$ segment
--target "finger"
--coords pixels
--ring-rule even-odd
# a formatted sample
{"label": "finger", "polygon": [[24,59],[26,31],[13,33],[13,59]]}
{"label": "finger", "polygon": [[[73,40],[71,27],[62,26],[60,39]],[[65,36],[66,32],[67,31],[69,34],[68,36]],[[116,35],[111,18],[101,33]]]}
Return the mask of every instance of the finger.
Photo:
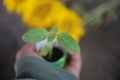
{"label": "finger", "polygon": [[38,55],[36,48],[36,45],[33,43],[27,43],[17,52],[16,56],[16,60],[17,60],[25,56],[32,56],[40,58],[41,56],[42,55]]}
{"label": "finger", "polygon": [[71,73],[77,77],[79,78],[81,67],[81,62],[82,64],[80,52],[79,54],[75,54],[71,52],[68,52],[68,55],[66,63],[64,67],[64,69]]}
{"label": "finger", "polygon": [[80,53],[76,54],[71,52],[68,52],[68,57],[70,61],[80,61],[81,60],[81,56]]}
{"label": "finger", "polygon": [[36,51],[36,47],[35,43],[26,43],[21,50],[26,50],[24,51],[28,50],[32,51]]}
{"label": "finger", "polygon": [[64,67],[72,65],[76,65],[79,64],[77,65],[81,64],[82,60],[81,62],[81,56],[79,52],[79,54],[75,54],[71,52],[66,53],[68,54],[67,57]]}

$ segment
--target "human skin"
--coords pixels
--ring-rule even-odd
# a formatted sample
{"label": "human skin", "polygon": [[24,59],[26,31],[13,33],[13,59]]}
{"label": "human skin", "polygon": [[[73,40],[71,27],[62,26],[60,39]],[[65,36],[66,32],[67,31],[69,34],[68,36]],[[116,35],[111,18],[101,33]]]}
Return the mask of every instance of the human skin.
{"label": "human skin", "polygon": [[[68,55],[64,68],[66,70],[78,78],[79,78],[80,74],[81,66],[82,62],[81,59],[81,55],[80,54],[76,54],[69,52],[68,51]],[[23,57],[28,56],[33,56],[37,58],[41,58],[41,57],[40,53],[39,55],[36,49],[36,45],[33,43],[27,43],[17,52],[16,57],[16,61]]]}

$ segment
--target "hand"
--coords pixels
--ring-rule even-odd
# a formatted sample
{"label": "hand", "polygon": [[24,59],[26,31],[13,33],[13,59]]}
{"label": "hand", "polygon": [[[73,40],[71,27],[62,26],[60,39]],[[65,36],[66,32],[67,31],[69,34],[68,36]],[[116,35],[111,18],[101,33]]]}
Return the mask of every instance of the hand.
{"label": "hand", "polygon": [[[82,61],[81,63],[81,58],[80,54],[74,54],[70,52],[69,51],[67,60],[64,67],[65,71],[66,70],[78,78],[79,78],[80,74],[81,67]],[[42,56],[40,54],[36,54],[38,53],[36,49],[36,45],[32,43],[27,43],[17,52],[16,56],[16,60],[18,60],[23,57],[28,56],[33,56],[37,58],[40,58]]]}
{"label": "hand", "polygon": [[39,58],[42,56],[40,54],[36,54],[38,53],[36,49],[36,45],[33,43],[27,43],[17,52],[16,56],[16,60],[18,60],[23,57],[28,56],[33,56]]}
{"label": "hand", "polygon": [[68,55],[68,57],[65,65],[64,68],[66,70],[78,78],[79,78],[81,69],[82,62],[81,59],[81,55],[80,54],[76,54],[69,52]]}

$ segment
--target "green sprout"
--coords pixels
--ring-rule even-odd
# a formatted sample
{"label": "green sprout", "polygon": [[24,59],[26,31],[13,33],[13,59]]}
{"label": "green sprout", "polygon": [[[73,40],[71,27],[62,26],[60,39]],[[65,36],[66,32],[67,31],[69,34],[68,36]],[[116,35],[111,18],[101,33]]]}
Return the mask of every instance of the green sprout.
{"label": "green sprout", "polygon": [[[64,32],[63,32],[59,34],[58,33],[58,27],[54,26],[51,31],[52,32],[48,32],[46,29],[42,28],[39,28],[30,30],[23,34],[22,39],[26,42],[32,42],[36,43],[44,40],[47,39],[48,42],[52,42],[53,40],[57,40],[57,43],[62,47],[68,51],[75,53],[79,53],[80,51],[80,47],[76,40],[69,35],[68,33]],[[49,45],[45,45],[41,50],[42,55],[45,56],[49,53],[51,54],[52,48],[53,47]]]}

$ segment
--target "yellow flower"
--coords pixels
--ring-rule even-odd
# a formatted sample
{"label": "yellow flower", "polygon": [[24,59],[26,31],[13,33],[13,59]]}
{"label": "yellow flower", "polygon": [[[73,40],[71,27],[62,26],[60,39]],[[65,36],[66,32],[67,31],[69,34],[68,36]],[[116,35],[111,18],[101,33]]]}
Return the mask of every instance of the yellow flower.
{"label": "yellow flower", "polygon": [[7,11],[12,12],[14,12],[19,14],[25,11],[26,9],[27,11],[27,7],[32,6],[30,7],[37,5],[35,4],[40,3],[40,5],[43,4],[50,2],[56,1],[58,0],[3,0],[3,3],[6,7]]}
{"label": "yellow flower", "polygon": [[15,12],[19,13],[22,12],[25,7],[25,5],[26,1],[29,1],[27,0],[3,0],[3,3],[6,7],[7,11],[11,12]]}
{"label": "yellow flower", "polygon": [[[47,1],[43,3],[42,1],[42,3],[40,2],[33,1],[32,3],[36,5],[31,6],[31,5],[28,6],[30,7],[27,7],[25,12],[23,13],[22,18],[23,16],[23,20],[26,24],[27,23],[31,26],[35,28],[38,27],[44,27],[42,26],[49,28],[51,28],[55,23],[58,18],[60,18],[59,14],[60,15],[62,15],[61,18],[65,16],[63,15],[66,15],[66,10],[67,10],[65,6],[61,3],[57,1],[51,2],[53,1],[47,0]],[[29,0],[29,3],[26,4],[30,4],[31,4]]]}
{"label": "yellow flower", "polygon": [[[26,6],[26,11],[23,12],[22,17],[23,15],[23,20],[24,22],[29,24],[30,26],[35,27],[43,27],[44,25],[45,28],[49,27],[52,23],[53,19],[52,21],[52,18],[48,17],[50,12],[51,12],[51,9],[56,6],[54,6],[54,5],[56,1],[57,0],[50,1],[52,0],[46,0],[40,1],[32,0],[30,1],[26,4],[27,8]],[[52,15],[54,15],[53,13]],[[35,5],[32,5],[33,4]]]}
{"label": "yellow flower", "polygon": [[30,28],[35,28],[42,27],[50,30],[52,26],[57,25],[59,29],[59,33],[64,32],[65,32],[69,33],[72,37],[78,41],[79,41],[79,40],[83,34],[84,32],[83,27],[82,27],[84,22],[82,18],[81,18],[75,13],[67,8],[66,7],[65,5],[61,3],[57,0],[4,0],[4,5],[6,6],[7,10],[11,12],[15,12],[21,15],[22,15],[23,22],[28,25],[29,25]]}

